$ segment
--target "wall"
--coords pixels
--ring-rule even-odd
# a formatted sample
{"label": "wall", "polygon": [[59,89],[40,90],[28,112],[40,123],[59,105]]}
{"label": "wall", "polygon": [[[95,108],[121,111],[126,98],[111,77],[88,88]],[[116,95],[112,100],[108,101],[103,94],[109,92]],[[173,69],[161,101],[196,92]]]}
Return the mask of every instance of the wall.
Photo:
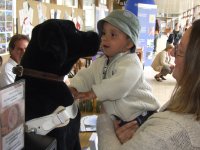
{"label": "wall", "polygon": [[[25,1],[23,0],[17,0],[17,10],[16,8],[17,14],[16,12],[17,20],[17,25],[18,33],[22,33],[23,28],[24,30],[25,22],[25,18],[28,17],[29,17],[29,21],[30,23],[33,27],[40,23],[44,22],[43,21],[51,18],[51,9],[58,10],[62,13],[60,13],[60,18],[55,18],[58,19],[66,19],[66,14],[67,14],[73,18],[74,18],[78,16],[84,20],[84,11],[81,9],[76,8],[72,8],[62,5],[51,4],[47,3],[43,3],[35,1],[27,0],[28,4],[27,13],[23,13],[27,9],[24,7]],[[42,9],[38,9],[39,6]],[[40,10],[42,11],[39,11]],[[27,15],[28,14],[30,15]]]}

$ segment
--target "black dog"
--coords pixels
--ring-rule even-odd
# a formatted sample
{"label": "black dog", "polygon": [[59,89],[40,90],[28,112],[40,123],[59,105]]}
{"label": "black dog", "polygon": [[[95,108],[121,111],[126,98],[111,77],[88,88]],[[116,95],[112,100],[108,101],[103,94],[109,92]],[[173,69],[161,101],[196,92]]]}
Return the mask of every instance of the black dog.
{"label": "black dog", "polygon": [[[34,28],[32,33],[32,37],[25,53],[22,59],[20,64],[23,68],[27,68],[33,70],[40,71],[52,74],[55,76],[62,77],[70,72],[74,64],[79,58],[88,56],[92,56],[96,54],[99,48],[100,41],[97,33],[93,32],[84,32],[78,31],[72,21],[52,19],[53,20],[48,20],[43,23],[38,25]],[[27,75],[22,75],[22,77],[17,77],[16,80],[25,79],[25,120],[27,121],[31,119],[40,117],[51,114],[58,106],[62,106],[66,107],[72,104],[74,100],[67,86],[64,82],[60,81],[39,78]],[[69,124],[63,127],[52,130],[48,135],[56,138],[58,145],[58,150],[81,150],[79,140],[80,116],[80,111],[78,114],[74,119],[70,119]]]}

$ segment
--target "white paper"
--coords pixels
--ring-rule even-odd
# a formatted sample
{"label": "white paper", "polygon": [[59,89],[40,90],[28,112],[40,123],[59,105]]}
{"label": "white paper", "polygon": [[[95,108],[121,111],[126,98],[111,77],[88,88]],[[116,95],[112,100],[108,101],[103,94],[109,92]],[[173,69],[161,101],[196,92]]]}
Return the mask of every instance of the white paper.
{"label": "white paper", "polygon": [[51,19],[54,19],[54,15],[55,11],[54,9],[51,9],[50,12],[51,15],[50,16]]}
{"label": "white paper", "polygon": [[97,115],[92,115],[88,116],[85,116],[81,118],[81,122],[80,131],[84,132],[85,131],[96,131],[96,127]]}
{"label": "white paper", "polygon": [[23,3],[23,9],[25,14],[28,14],[28,2],[26,1],[24,2]]}
{"label": "white paper", "polygon": [[92,134],[89,140],[90,144],[90,150],[98,150],[98,138],[97,133],[92,133]]}
{"label": "white paper", "polygon": [[23,24],[24,16],[24,12],[22,8],[20,11],[19,9],[19,13],[20,25],[21,27]]}
{"label": "white paper", "polygon": [[64,19],[68,20],[72,20],[72,18],[68,13],[66,10],[64,14]]}
{"label": "white paper", "polygon": [[29,20],[32,25],[33,23],[33,10],[30,6],[28,13]]}
{"label": "white paper", "polygon": [[47,20],[46,14],[47,8],[46,6],[41,3],[40,2],[37,6],[38,12],[39,23],[41,23],[45,21],[46,20]]}
{"label": "white paper", "polygon": [[85,14],[85,25],[86,27],[90,27],[94,29],[94,24],[95,24],[94,20],[95,16],[95,11],[94,6],[84,6]]}
{"label": "white paper", "polygon": [[61,14],[61,10],[56,10],[57,14],[56,12],[56,19],[60,19]]}

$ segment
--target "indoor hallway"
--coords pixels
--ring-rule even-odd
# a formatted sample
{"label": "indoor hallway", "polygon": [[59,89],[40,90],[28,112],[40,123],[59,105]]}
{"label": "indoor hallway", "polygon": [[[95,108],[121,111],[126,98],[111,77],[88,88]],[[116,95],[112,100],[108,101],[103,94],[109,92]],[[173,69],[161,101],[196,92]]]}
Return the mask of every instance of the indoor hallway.
{"label": "indoor hallway", "polygon": [[[159,72],[155,72],[152,68],[151,66],[146,66],[145,65],[144,70],[145,77],[148,83],[152,86],[153,92],[153,93],[161,105],[161,106],[168,101],[171,95],[176,83],[176,81],[172,76],[171,74],[168,74],[166,77],[167,80],[163,80],[162,82],[159,82],[154,79],[154,76]],[[160,38],[158,39],[156,52],[157,53],[153,54],[153,58],[154,57],[161,51],[165,49],[167,38],[167,36],[163,34],[162,34]],[[171,62],[173,65],[174,61],[174,57],[173,56]]]}
{"label": "indoor hallway", "polygon": [[166,77],[167,80],[163,80],[162,82],[159,82],[154,79],[155,74],[156,74],[158,73],[154,71],[151,67],[152,66],[148,66],[144,68],[144,71],[145,77],[148,83],[152,86],[152,90],[154,95],[157,99],[161,106],[168,101],[171,95],[176,83],[176,81],[172,76],[171,74],[168,74]]}

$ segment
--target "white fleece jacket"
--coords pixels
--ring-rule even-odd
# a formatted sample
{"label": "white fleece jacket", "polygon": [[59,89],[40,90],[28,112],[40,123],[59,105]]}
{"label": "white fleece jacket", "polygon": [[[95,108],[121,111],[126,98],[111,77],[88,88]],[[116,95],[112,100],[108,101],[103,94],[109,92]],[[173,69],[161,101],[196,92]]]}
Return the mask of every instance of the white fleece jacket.
{"label": "white fleece jacket", "polygon": [[105,110],[109,115],[114,114],[116,115],[125,121],[129,121],[134,119],[141,114],[146,111],[151,111],[159,109],[159,105],[155,98],[152,94],[151,88],[145,79],[143,73],[143,69],[137,54],[133,53],[121,53],[116,56],[110,60],[110,62],[107,67],[106,77],[107,78],[103,79],[103,70],[106,65],[107,57],[103,56],[99,58],[95,61],[87,68],[80,70],[70,81],[70,86],[75,88],[79,91],[84,92],[89,91],[92,89],[96,95],[98,100],[102,102]]}

